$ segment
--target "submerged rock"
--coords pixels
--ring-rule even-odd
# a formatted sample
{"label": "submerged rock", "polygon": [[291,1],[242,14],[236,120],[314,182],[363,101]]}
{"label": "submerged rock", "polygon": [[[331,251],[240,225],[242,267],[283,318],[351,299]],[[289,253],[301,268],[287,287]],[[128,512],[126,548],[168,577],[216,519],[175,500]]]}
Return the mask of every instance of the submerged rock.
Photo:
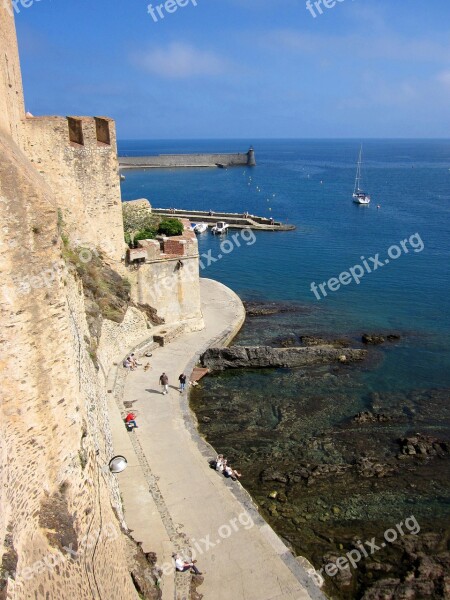
{"label": "submerged rock", "polygon": [[428,457],[449,455],[450,451],[450,445],[446,442],[432,437],[416,434],[417,435],[401,438],[398,441],[400,445],[400,456],[411,456]]}
{"label": "submerged rock", "polygon": [[388,415],[376,413],[369,411],[364,411],[359,413],[353,417],[352,421],[359,424],[372,423],[380,423],[389,421],[392,419]]}
{"label": "submerged rock", "polygon": [[331,346],[338,348],[342,348],[348,346],[350,342],[348,339],[328,339],[320,337],[309,335],[304,335],[300,337],[301,343],[305,346],[311,347],[312,346],[326,345]]}
{"label": "submerged rock", "polygon": [[308,307],[301,307],[297,305],[292,305],[279,303],[263,302],[244,302],[244,306],[246,311],[247,316],[252,317],[276,315],[281,313],[298,312],[308,313],[312,310]]}
{"label": "submerged rock", "polygon": [[379,463],[374,459],[363,457],[358,460],[356,466],[357,471],[360,476],[366,478],[379,477],[384,477],[393,473],[396,470],[388,465]]}
{"label": "submerged rock", "polygon": [[266,482],[277,482],[285,484],[288,483],[288,479],[287,475],[273,468],[267,468],[261,472],[260,477],[261,481],[265,483]]}
{"label": "submerged rock", "polygon": [[369,345],[379,345],[385,343],[385,341],[393,342],[394,341],[399,341],[401,338],[401,336],[397,334],[389,334],[385,335],[377,334],[370,334],[364,333],[362,336],[362,343]]}
{"label": "submerged rock", "polygon": [[[234,346],[227,348],[211,348],[204,353],[201,358],[202,365],[213,371],[235,368],[286,368],[328,363],[339,362],[343,351],[328,345],[323,346],[284,348],[274,348],[267,346],[253,346],[249,347],[239,346]],[[365,350],[345,348],[346,363],[364,360],[367,354]]]}

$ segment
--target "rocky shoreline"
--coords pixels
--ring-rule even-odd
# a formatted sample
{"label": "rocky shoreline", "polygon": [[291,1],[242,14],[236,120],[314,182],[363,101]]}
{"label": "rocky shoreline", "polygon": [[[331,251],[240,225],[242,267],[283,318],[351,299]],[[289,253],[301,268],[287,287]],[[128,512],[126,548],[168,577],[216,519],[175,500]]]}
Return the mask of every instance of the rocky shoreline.
{"label": "rocky shoreline", "polygon": [[330,345],[318,345],[313,347],[274,348],[269,346],[255,346],[251,347],[235,346],[224,348],[209,348],[201,357],[201,365],[207,368],[212,372],[240,368],[292,368],[337,362],[342,363],[350,363],[364,360],[367,355],[367,350],[344,348],[338,349]]}
{"label": "rocky shoreline", "polygon": [[[450,509],[444,510],[442,502],[449,495],[450,463],[450,421],[449,390],[370,391],[364,382],[365,374],[383,367],[383,348],[393,351],[405,333],[379,332],[347,336],[295,330],[290,314],[285,314],[288,334],[271,327],[272,339],[264,329],[264,346],[235,346],[225,350],[214,349],[203,358],[215,372],[192,395],[202,434],[245,473],[242,482],[258,504],[263,515],[296,553],[306,556],[318,571],[353,549],[358,541],[377,539],[387,530],[413,516],[420,525],[420,535],[406,533],[361,561],[356,569],[338,570],[336,577],[325,577],[325,591],[333,598],[347,600],[446,598],[450,596],[450,553]],[[283,319],[283,314],[270,305],[271,314],[257,314],[254,319],[268,325],[271,319]],[[338,358],[356,351],[355,360],[342,363]],[[281,359],[288,356],[292,362],[289,366]],[[239,339],[250,340],[246,331]]]}

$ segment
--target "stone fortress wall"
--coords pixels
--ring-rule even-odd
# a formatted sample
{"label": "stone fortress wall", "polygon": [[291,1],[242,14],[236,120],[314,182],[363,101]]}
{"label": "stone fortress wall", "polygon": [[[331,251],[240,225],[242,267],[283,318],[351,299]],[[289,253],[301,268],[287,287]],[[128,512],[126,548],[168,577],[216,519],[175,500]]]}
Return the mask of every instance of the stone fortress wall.
{"label": "stone fortress wall", "polygon": [[112,120],[104,117],[89,118],[85,117],[27,117],[25,121],[25,151],[36,168],[53,190],[71,239],[76,243],[87,246],[102,247],[113,260],[120,261],[124,253],[124,242],[115,125]]}
{"label": "stone fortress wall", "polygon": [[[130,266],[129,277],[132,283],[133,298],[137,304],[147,304],[157,309],[158,315],[164,319],[167,324],[176,323],[182,325],[185,330],[196,331],[203,329],[204,322],[201,310],[198,243],[194,232],[190,230],[190,222],[186,219],[182,219],[185,229],[182,235],[169,237],[160,236],[156,239],[148,240],[138,240],[137,248],[129,250],[127,254],[127,261]],[[151,211],[151,207],[147,200],[143,199],[130,202]]]}
{"label": "stone fortress wall", "polygon": [[[64,599],[75,598],[138,599],[131,579],[127,540],[121,533],[121,508],[116,479],[107,468],[112,452],[104,384],[90,356],[86,341],[89,335],[84,312],[84,298],[78,282],[62,270],[51,286],[31,287],[27,295],[11,282],[11,273],[18,280],[39,275],[61,259],[57,221],[57,204],[52,192],[20,149],[1,130],[0,139],[1,164],[0,169],[0,217],[3,229],[0,266],[0,306],[2,323],[0,385],[2,396],[0,411],[0,538],[1,584],[0,597],[21,600],[43,597]],[[78,559],[71,558],[70,551],[81,554]]]}
{"label": "stone fortress wall", "polygon": [[12,138],[16,143],[20,143],[22,136],[22,124],[25,113],[19,57],[12,8],[10,12],[4,3],[0,3],[0,55],[1,59],[0,66],[0,129]]}
{"label": "stone fortress wall", "polygon": [[[61,237],[61,220],[72,242],[103,249],[111,266],[123,275],[128,272],[121,258],[125,254],[114,122],[106,118],[26,117],[13,13],[7,3],[0,3],[0,218],[3,227],[0,242],[0,314],[2,325],[0,364],[0,600],[25,600],[39,598],[90,600],[137,600],[138,595],[130,574],[136,566],[136,547],[122,531],[124,524],[117,479],[107,468],[113,452],[106,398],[108,368],[120,353],[151,336],[151,326],[145,314],[136,308],[129,308],[121,325],[104,320],[96,357],[92,357],[82,284],[65,267]],[[160,278],[160,266],[155,272],[149,263],[145,286]],[[184,317],[183,311],[167,312],[168,319]],[[190,291],[181,284],[181,295]],[[193,306],[200,299],[193,293]],[[26,287],[20,286],[23,281],[32,282]]]}

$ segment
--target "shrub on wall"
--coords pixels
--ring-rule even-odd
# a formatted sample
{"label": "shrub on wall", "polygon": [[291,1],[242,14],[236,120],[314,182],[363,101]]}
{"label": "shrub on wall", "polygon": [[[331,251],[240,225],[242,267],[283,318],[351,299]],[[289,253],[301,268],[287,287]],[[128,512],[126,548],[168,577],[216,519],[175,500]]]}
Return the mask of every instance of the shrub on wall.
{"label": "shrub on wall", "polygon": [[150,208],[143,205],[135,205],[124,202],[122,206],[125,237],[126,243],[133,245],[135,240],[142,239],[153,239],[157,233],[160,220],[160,218],[152,214]]}
{"label": "shrub on wall", "polygon": [[168,236],[173,236],[182,235],[184,228],[182,223],[180,220],[173,218],[169,218],[161,221],[159,226],[158,233]]}

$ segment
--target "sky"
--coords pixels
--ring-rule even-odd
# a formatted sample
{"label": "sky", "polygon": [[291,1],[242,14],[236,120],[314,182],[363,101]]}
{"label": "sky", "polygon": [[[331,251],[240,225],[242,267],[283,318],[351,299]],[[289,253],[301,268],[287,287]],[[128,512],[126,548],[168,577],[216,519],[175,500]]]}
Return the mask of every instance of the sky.
{"label": "sky", "polygon": [[106,115],[116,119],[119,139],[276,138],[421,138],[450,138],[450,0],[340,0],[308,9],[305,0],[182,0],[174,13],[175,0],[157,11],[158,0],[153,1],[154,18],[149,12],[149,0],[18,0],[16,17],[27,110],[33,114]]}

